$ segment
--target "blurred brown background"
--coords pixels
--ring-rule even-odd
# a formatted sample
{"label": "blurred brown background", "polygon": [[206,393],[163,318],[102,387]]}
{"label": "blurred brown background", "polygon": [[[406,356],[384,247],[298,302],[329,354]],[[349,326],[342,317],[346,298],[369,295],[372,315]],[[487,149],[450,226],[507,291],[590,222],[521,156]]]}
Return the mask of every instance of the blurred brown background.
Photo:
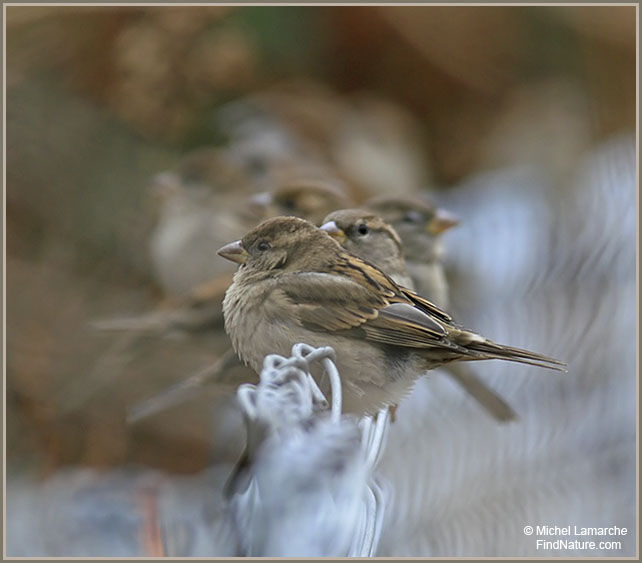
{"label": "blurred brown background", "polygon": [[421,136],[421,155],[429,172],[425,187],[444,194],[472,174],[524,162],[543,167],[562,184],[586,148],[635,127],[635,7],[22,7],[10,6],[6,12],[7,374],[7,459],[11,466],[43,476],[67,464],[110,467],[132,462],[180,472],[195,472],[212,460],[211,399],[206,395],[134,426],[125,424],[126,408],[214,360],[225,345],[204,338],[142,339],[132,351],[125,335],[94,331],[91,320],[152,309],[162,297],[150,273],[147,241],[156,216],[146,188],[150,177],[173,166],[192,148],[226,143],[214,120],[215,111],[225,103],[295,78],[318,82],[340,96],[371,91],[405,108]]}

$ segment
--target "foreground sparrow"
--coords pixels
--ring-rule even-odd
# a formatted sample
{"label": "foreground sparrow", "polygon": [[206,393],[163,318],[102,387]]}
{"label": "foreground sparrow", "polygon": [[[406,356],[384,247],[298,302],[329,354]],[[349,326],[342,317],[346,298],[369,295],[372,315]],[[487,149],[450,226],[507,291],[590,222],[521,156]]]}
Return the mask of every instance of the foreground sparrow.
{"label": "foreground sparrow", "polygon": [[346,251],[330,236],[307,221],[292,217],[276,217],[263,222],[238,241],[230,243],[219,250],[219,255],[240,264],[224,300],[225,327],[240,358],[259,373],[265,355],[274,353],[287,356],[293,344],[303,342],[315,347],[332,346],[336,353],[336,364],[342,376],[345,412],[376,413],[382,406],[398,403],[411,388],[414,381],[428,370],[453,361],[499,359],[563,370],[563,362],[532,352],[497,344],[479,335],[456,326],[449,315],[413,292],[397,285],[378,268]]}
{"label": "foreground sparrow", "polygon": [[370,200],[365,206],[395,228],[402,241],[408,270],[418,293],[443,308],[449,308],[448,286],[442,263],[443,249],[441,234],[459,223],[458,219],[451,214],[422,199],[406,197],[383,197]]}
{"label": "foreground sparrow", "polygon": [[[321,228],[333,237],[349,252],[377,266],[392,278],[395,283],[413,290],[414,286],[407,269],[400,238],[393,227],[371,212],[358,209],[346,209],[333,212],[326,217]],[[514,419],[517,415],[510,406],[484,383],[469,367],[461,363],[446,365],[444,370],[456,381],[495,418],[502,421]]]}
{"label": "foreground sparrow", "polygon": [[[94,327],[102,330],[133,331],[163,335],[170,333],[198,332],[216,330],[223,323],[221,305],[225,291],[232,281],[232,273],[224,264],[205,265],[201,268],[215,268],[220,271],[217,275],[174,298],[162,309],[134,316],[107,319],[94,322]],[[250,199],[242,200],[243,221],[251,223],[234,236],[240,236],[262,218],[285,213],[302,217],[320,223],[328,212],[349,203],[349,199],[335,182],[311,179],[287,183],[270,192],[256,195]],[[241,368],[233,363],[221,365],[217,363],[189,376],[176,385],[164,390],[132,408],[130,419],[138,420],[195,395],[201,387],[210,384],[223,390],[229,390],[231,384],[252,381],[257,375],[245,367]],[[220,217],[227,214],[226,219],[233,220],[235,232],[244,224],[236,213],[238,207],[215,205],[211,207],[205,205],[197,211],[205,217],[210,216],[207,225],[213,229],[206,232],[198,231],[201,237],[197,246],[171,248],[175,251],[181,251],[182,264],[201,264],[208,253],[214,252],[225,240],[220,240],[212,247],[212,242],[223,233],[230,233],[229,229],[218,228]],[[192,166],[191,178],[204,178],[202,163],[208,153],[200,152],[199,167]],[[176,190],[186,190],[177,185]],[[187,273],[178,271],[177,276]],[[208,252],[202,252],[206,246]]]}

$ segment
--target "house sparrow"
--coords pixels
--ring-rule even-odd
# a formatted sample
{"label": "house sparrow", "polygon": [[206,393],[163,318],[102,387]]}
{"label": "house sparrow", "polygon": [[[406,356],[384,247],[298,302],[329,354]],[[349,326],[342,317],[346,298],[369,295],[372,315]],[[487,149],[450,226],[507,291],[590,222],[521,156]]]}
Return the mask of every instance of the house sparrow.
{"label": "house sparrow", "polygon": [[256,146],[260,140],[269,136],[288,140],[280,145],[287,150],[291,161],[315,161],[326,165],[361,191],[366,197],[389,192],[391,186],[395,186],[396,193],[410,194],[429,181],[431,174],[426,162],[422,131],[413,115],[398,104],[370,93],[359,93],[348,96],[340,95],[322,84],[307,80],[296,79],[280,83],[271,88],[254,93],[223,108],[218,119],[220,126],[237,145],[242,142]]}
{"label": "house sparrow", "polygon": [[[292,217],[276,217],[262,222],[242,238],[219,249],[219,255],[240,265],[225,296],[223,307],[226,330],[239,357],[259,373],[264,357],[273,353],[287,356],[293,344],[303,342],[315,347],[330,346],[336,351],[336,366],[342,375],[344,412],[373,414],[386,405],[398,403],[411,388],[415,380],[428,370],[453,361],[500,359],[555,369],[563,371],[563,362],[529,351],[497,344],[482,336],[456,326],[448,314],[410,290],[400,287],[378,268],[343,249],[330,235],[305,220]],[[315,377],[324,386],[318,372]]]}
{"label": "house sparrow", "polygon": [[[95,322],[94,326],[102,330],[127,330],[162,333],[174,330],[200,330],[219,325],[222,321],[221,306],[225,291],[232,281],[233,269],[224,263],[208,264],[208,257],[227,240],[243,234],[263,219],[284,214],[298,216],[319,224],[328,212],[351,203],[338,184],[317,180],[310,180],[287,183],[270,192],[265,192],[240,200],[241,205],[227,199],[224,194],[215,194],[205,186],[195,187],[215,173],[211,160],[218,158],[217,154],[202,149],[181,165],[186,177],[165,173],[156,178],[156,182],[164,185],[155,188],[171,192],[164,195],[171,200],[164,206],[165,215],[159,223],[151,242],[153,260],[162,285],[171,296],[164,308],[137,316],[106,319]],[[183,185],[187,178],[196,185]]]}
{"label": "house sparrow", "polygon": [[408,270],[418,293],[443,308],[449,308],[448,287],[442,264],[443,248],[440,235],[448,229],[458,224],[459,220],[453,215],[421,199],[416,198],[383,197],[374,199],[366,203],[365,207],[378,215],[386,222],[394,227],[402,241]]}
{"label": "house sparrow", "polygon": [[333,237],[340,245],[353,254],[375,265],[389,275],[396,284],[414,290],[414,285],[405,263],[402,242],[394,228],[372,212],[360,209],[342,209],[328,214],[323,221],[321,228]]}
{"label": "house sparrow", "polygon": [[267,218],[285,215],[294,216],[306,219],[316,225],[320,225],[324,217],[332,211],[350,206],[351,201],[346,187],[338,181],[332,181],[313,178],[303,178],[295,180],[291,180],[272,191],[260,193],[250,198],[249,205],[254,214],[263,218]]}
{"label": "house sparrow", "polygon": [[[333,212],[326,217],[321,228],[333,237],[348,251],[378,267],[391,277],[396,284],[414,290],[414,285],[406,267],[401,240],[395,229],[372,212],[358,209],[346,209]],[[510,406],[481,380],[468,366],[461,364],[446,365],[443,369],[488,411],[492,416],[501,421],[514,419],[517,415]]]}
{"label": "house sparrow", "polygon": [[[213,278],[196,286],[171,300],[164,308],[135,316],[105,319],[93,322],[93,326],[99,330],[135,331],[144,334],[151,333],[161,335],[176,332],[199,332],[215,329],[223,323],[221,306],[225,292],[232,281],[232,274],[219,267],[221,271]],[[246,209],[244,219],[255,218],[246,230],[258,222],[257,217],[266,217],[286,212],[320,222],[327,213],[338,206],[344,206],[349,200],[337,185],[329,182],[311,181],[303,181],[284,185],[276,190],[262,194],[244,202]],[[205,370],[187,378],[171,388],[163,390],[133,408],[133,418],[139,419],[163,409],[165,405],[172,405],[192,396],[195,389],[209,385],[219,388],[229,389],[231,383],[236,385],[253,380],[256,374],[243,366],[242,370],[237,366],[224,365],[221,369]],[[216,232],[211,232],[201,243],[211,243]],[[202,213],[221,214],[224,210],[206,209]],[[192,177],[203,178],[204,174],[192,174]],[[185,249],[186,253],[198,249]]]}
{"label": "house sparrow", "polygon": [[245,200],[252,192],[248,177],[218,149],[202,148],[187,155],[176,168],[157,175],[152,179],[150,190],[158,206],[157,220],[149,242],[151,263],[156,281],[167,297],[181,297],[199,285],[206,283],[218,276],[230,273],[230,268],[216,260],[211,259],[214,251],[227,240],[240,236],[257,223],[258,219],[248,212]]}

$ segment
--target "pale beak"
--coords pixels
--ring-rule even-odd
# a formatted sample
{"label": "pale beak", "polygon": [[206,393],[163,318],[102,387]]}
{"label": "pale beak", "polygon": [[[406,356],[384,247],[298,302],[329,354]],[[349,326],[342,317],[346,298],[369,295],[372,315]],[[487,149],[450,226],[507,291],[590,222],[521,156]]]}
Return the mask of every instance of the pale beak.
{"label": "pale beak", "polygon": [[432,220],[427,224],[427,230],[430,234],[437,235],[459,224],[460,220],[458,217],[451,213],[442,209],[438,209]]}
{"label": "pale beak", "polygon": [[322,225],[320,229],[326,232],[335,239],[341,244],[345,241],[347,237],[346,238],[345,232],[336,225],[335,221],[329,221]]}
{"label": "pale beak", "polygon": [[226,245],[221,248],[217,251],[217,254],[231,261],[235,262],[239,264],[243,264],[246,262],[248,255],[247,251],[244,249],[240,240],[237,240]]}

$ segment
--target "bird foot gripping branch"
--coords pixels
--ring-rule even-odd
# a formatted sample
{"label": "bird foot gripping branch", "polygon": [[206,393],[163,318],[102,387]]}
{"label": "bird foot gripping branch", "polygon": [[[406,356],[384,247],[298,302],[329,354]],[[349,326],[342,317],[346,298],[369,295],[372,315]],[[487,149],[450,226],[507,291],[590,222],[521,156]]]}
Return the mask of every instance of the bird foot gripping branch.
{"label": "bird foot gripping branch", "polygon": [[[247,475],[243,487],[237,481],[230,498],[230,508],[245,556],[373,556],[377,549],[389,493],[386,485],[374,473],[385,446],[389,419],[388,409],[383,409],[376,417],[366,416],[358,420],[341,414],[341,380],[334,363],[334,351],[331,347],[314,348],[305,344],[295,344],[290,358],[274,355],[266,356],[258,385],[242,385],[238,391],[238,399],[248,424]],[[310,374],[310,365],[320,362],[330,380],[331,398],[327,400]]]}

